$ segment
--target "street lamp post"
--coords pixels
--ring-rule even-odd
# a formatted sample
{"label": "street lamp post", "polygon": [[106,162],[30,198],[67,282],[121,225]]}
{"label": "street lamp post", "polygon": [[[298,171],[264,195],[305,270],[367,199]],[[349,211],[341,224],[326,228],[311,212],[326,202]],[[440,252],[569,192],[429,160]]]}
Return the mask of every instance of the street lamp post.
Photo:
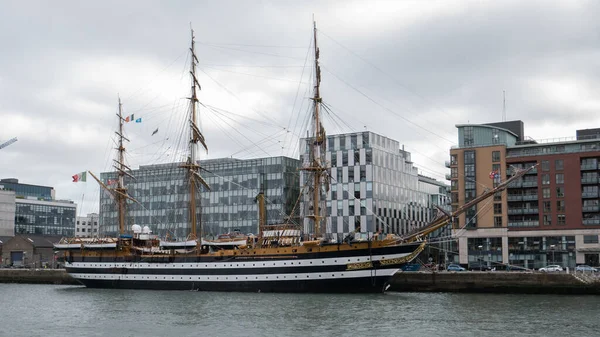
{"label": "street lamp post", "polygon": [[482,250],[483,246],[481,245],[478,246],[479,250],[479,266],[481,272],[482,269]]}
{"label": "street lamp post", "polygon": [[555,245],[553,244],[554,245],[550,245],[550,247],[552,251],[552,264],[555,264]]}

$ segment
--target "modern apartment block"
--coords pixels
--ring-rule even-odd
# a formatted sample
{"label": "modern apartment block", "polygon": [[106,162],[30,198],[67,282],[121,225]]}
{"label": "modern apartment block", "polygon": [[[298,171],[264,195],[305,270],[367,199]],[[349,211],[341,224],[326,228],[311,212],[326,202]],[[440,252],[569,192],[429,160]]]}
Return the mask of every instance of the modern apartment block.
{"label": "modern apartment block", "polygon": [[454,235],[458,237],[459,255],[457,263],[465,264],[481,259],[491,264],[498,263],[518,265],[530,268],[537,268],[550,264],[559,264],[565,267],[573,267],[577,264],[599,265],[600,204],[598,183],[600,152],[600,129],[577,130],[577,137],[535,141],[524,137],[524,125],[521,120],[487,124],[469,124],[457,125],[459,144],[450,150],[450,161],[446,163],[450,170],[452,208],[456,208],[511,176],[515,171],[536,165],[538,166],[510,185],[505,191],[470,209],[454,223]]}
{"label": "modern apartment block", "polygon": [[14,193],[14,220],[13,225],[15,234],[34,234],[50,236],[73,236],[75,231],[75,221],[77,206],[75,203],[69,200],[55,200],[55,193],[54,188],[46,186],[42,186],[19,183],[18,179],[0,179],[0,190],[11,191]]}
{"label": "modern apartment block", "polygon": [[[286,157],[270,157],[246,160],[227,158],[201,161],[202,175],[211,187],[210,191],[203,190],[201,194],[201,202],[196,214],[201,214],[204,235],[216,235],[236,230],[246,233],[257,233],[259,216],[256,198],[261,190],[265,193],[268,224],[282,223],[287,220],[292,221],[297,212],[294,208],[299,194],[298,170],[300,161]],[[134,224],[150,227],[153,232],[162,236],[168,235],[178,238],[185,238],[189,232],[188,209],[189,191],[185,182],[186,174],[177,164],[162,164],[158,165],[143,166],[131,172],[135,179],[126,177],[125,181],[129,194],[138,200],[140,204],[128,202],[126,223],[129,228]],[[116,206],[108,194],[101,192],[100,199],[100,235],[115,235],[118,231],[118,224]],[[100,179],[108,184],[117,178],[114,172],[101,173]],[[291,219],[287,218],[292,213]]]}
{"label": "modern apartment block", "polygon": [[[419,175],[417,169],[413,164],[410,153],[402,149],[398,141],[370,132],[347,133],[327,136],[326,153],[327,166],[330,166],[330,187],[326,195],[326,204],[327,210],[326,233],[349,233],[359,227],[361,232],[407,233],[430,222],[435,213],[434,204],[444,204],[448,198],[445,185],[433,179]],[[301,161],[307,166],[309,159],[309,139],[301,139]],[[305,208],[309,203],[306,196],[300,204],[301,214],[305,214]],[[308,232],[312,232],[309,218],[304,220],[304,229]],[[307,180],[306,172],[301,170],[300,181],[302,187]]]}
{"label": "modern apartment block", "polygon": [[90,213],[85,216],[78,216],[76,219],[76,224],[75,237],[86,237],[91,238],[99,236],[99,215],[96,213]]}

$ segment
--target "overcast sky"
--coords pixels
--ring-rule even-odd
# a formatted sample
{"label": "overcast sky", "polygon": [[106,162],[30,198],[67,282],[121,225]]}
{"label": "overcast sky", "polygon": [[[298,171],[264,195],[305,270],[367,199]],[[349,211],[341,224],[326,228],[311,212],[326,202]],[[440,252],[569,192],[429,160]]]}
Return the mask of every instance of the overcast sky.
{"label": "overcast sky", "polygon": [[449,148],[457,143],[456,124],[502,121],[503,89],[506,93],[506,120],[520,119],[525,122],[525,135],[535,139],[574,137],[576,129],[600,127],[600,1],[347,1],[107,1],[1,1],[0,6],[0,143],[17,136],[19,141],[0,150],[0,178],[17,177],[21,182],[55,187],[58,198],[76,200],[82,213],[98,210],[98,187],[95,182],[71,183],[71,175],[88,169],[97,174],[107,170],[114,155],[113,133],[116,127],[117,96],[121,97],[125,114],[133,114],[143,122],[127,124],[129,163],[132,167],[181,159],[179,133],[185,113],[189,84],[187,73],[190,22],[196,33],[201,102],[210,108],[200,108],[201,124],[210,150],[200,158],[238,157],[245,158],[283,155],[298,157],[298,135],[304,135],[312,80],[312,15],[316,16],[322,67],[322,97],[332,110],[323,118],[328,134],[368,130],[388,136],[404,144],[423,174],[443,180]]}

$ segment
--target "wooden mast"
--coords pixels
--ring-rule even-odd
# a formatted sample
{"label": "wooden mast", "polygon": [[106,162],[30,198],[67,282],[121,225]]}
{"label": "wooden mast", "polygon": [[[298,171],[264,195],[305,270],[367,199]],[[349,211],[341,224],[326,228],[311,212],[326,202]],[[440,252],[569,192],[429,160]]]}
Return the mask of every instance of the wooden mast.
{"label": "wooden mast", "polygon": [[327,168],[325,165],[325,147],[324,149],[325,131],[320,120],[320,105],[322,101],[320,94],[320,89],[321,75],[319,63],[319,49],[317,45],[317,33],[316,22],[312,21],[314,25],[313,30],[315,61],[315,84],[313,102],[313,113],[314,137],[310,152],[310,166],[302,169],[311,172],[313,176],[312,187],[312,203],[313,213],[306,216],[313,220],[314,226],[314,233],[317,238],[321,235],[321,225],[322,221],[325,217],[322,213],[324,209],[321,205],[321,186],[323,182],[324,175]]}
{"label": "wooden mast", "polygon": [[208,185],[200,175],[199,172],[200,166],[198,165],[197,152],[197,146],[200,142],[207,151],[207,148],[204,137],[197,126],[197,114],[196,103],[198,102],[197,91],[200,87],[195,74],[198,60],[195,54],[195,38],[193,28],[191,31],[191,45],[190,49],[191,55],[191,61],[190,72],[192,85],[191,86],[191,94],[188,98],[190,101],[190,112],[189,117],[190,131],[189,154],[188,160],[186,164],[181,167],[188,169],[189,197],[189,207],[190,239],[195,239],[198,237],[197,226],[199,227],[199,236],[202,237],[202,223],[197,218],[196,208],[199,201],[196,197],[199,187],[195,182],[199,182],[208,189]]}
{"label": "wooden mast", "polygon": [[127,173],[125,171],[126,167],[124,163],[124,156],[125,148],[123,144],[124,139],[127,139],[123,135],[123,124],[124,120],[122,114],[122,104],[119,96],[118,105],[119,103],[119,110],[118,114],[119,118],[119,131],[115,133],[119,136],[118,147],[118,161],[116,166],[118,177],[117,188],[115,189],[117,193],[114,194],[117,202],[118,208],[119,230],[119,235],[124,234],[125,230],[125,213],[127,189],[124,184],[124,177]]}

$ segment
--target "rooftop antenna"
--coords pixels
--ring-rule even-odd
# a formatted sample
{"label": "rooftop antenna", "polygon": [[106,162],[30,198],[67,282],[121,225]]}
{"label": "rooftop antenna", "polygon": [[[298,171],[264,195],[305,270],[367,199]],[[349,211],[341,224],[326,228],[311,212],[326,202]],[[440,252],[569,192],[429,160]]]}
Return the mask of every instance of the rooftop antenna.
{"label": "rooftop antenna", "polygon": [[505,90],[503,90],[503,108],[502,121],[505,122],[506,120],[506,105]]}

